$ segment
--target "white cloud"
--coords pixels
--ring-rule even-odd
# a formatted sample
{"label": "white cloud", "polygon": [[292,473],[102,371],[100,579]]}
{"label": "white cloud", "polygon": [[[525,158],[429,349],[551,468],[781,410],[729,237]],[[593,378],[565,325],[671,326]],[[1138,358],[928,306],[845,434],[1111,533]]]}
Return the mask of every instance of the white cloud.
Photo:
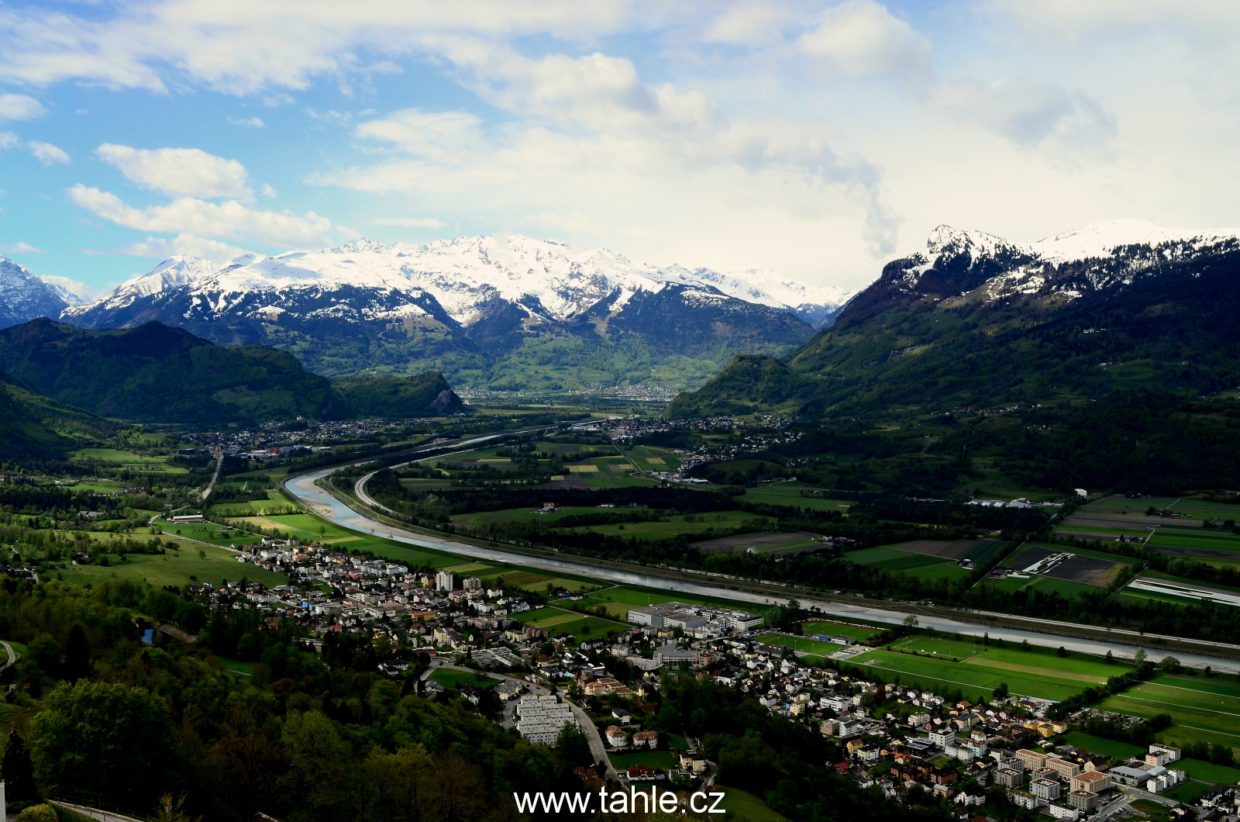
{"label": "white cloud", "polygon": [[42,253],[43,249],[37,247],[29,243],[22,241],[14,243],[6,243],[0,244],[0,251],[8,253]]}
{"label": "white cloud", "polygon": [[909,78],[923,78],[932,66],[932,49],[929,41],[905,21],[894,16],[882,5],[872,0],[848,0],[821,13],[816,27],[802,34],[797,42],[798,48],[805,54],[822,61],[835,70],[853,76],[894,75]]}
{"label": "white cloud", "polygon": [[5,93],[0,95],[0,122],[36,119],[44,115],[45,110],[42,104],[34,98],[20,94]]}
{"label": "white cloud", "polygon": [[173,196],[186,196],[207,198],[226,197],[250,198],[251,193],[247,185],[246,168],[238,161],[215,156],[196,148],[175,148],[139,149],[127,146],[106,143],[99,146],[95,153],[101,159],[116,168],[130,181],[144,188]]}
{"label": "white cloud", "polygon": [[182,233],[172,237],[148,237],[125,248],[123,253],[135,256],[146,257],[162,260],[173,256],[180,255],[218,260],[231,260],[250,252],[230,244],[190,234]]}
{"label": "white cloud", "polygon": [[22,144],[17,135],[10,131],[0,131],[0,150],[17,148]]}
{"label": "white cloud", "polygon": [[86,284],[68,277],[54,275],[40,274],[39,278],[44,281],[62,288],[80,300],[84,301],[91,297],[96,290]]}
{"label": "white cloud", "polygon": [[104,219],[131,229],[162,233],[188,234],[203,237],[253,242],[282,248],[319,245],[330,241],[339,231],[328,218],[309,212],[303,215],[292,213],[253,209],[235,200],[213,202],[186,197],[161,205],[139,208],[128,205],[114,194],[80,184],[68,189],[71,201]]}
{"label": "white cloud", "polygon": [[1043,83],[1002,81],[988,83],[962,82],[944,85],[935,91],[935,103],[951,115],[968,118],[1019,145],[1029,147],[1054,142],[1060,150],[1075,151],[1087,150],[1116,136],[1117,129],[1114,117],[1100,102],[1081,92],[1069,90]]}
{"label": "white cloud", "polygon": [[[217,90],[235,94],[253,94],[272,90],[305,88],[314,76],[372,70],[383,61],[367,63],[358,56],[363,49],[387,55],[409,54],[419,38],[435,34],[470,34],[493,37],[545,34],[577,40],[620,30],[637,12],[630,0],[476,0],[467,4],[449,4],[428,0],[394,3],[389,0],[355,0],[344,4],[327,0],[221,0],[207,4],[194,0],[166,0],[120,7],[114,15],[80,16],[49,8],[0,9],[0,30],[6,31],[6,49],[0,56],[0,80],[40,85],[75,79],[112,88],[140,88],[165,93],[178,77],[188,77]],[[662,16],[657,8],[649,9],[649,18]]]}
{"label": "white cloud", "polygon": [[265,120],[257,116],[239,118],[229,117],[226,120],[231,124],[240,127],[254,129],[260,129],[266,126]]}
{"label": "white cloud", "polygon": [[31,140],[25,145],[33,157],[45,166],[69,164],[71,160],[70,155],[58,146],[47,142],[36,140]]}
{"label": "white cloud", "polygon": [[780,39],[784,28],[799,17],[791,7],[770,2],[749,2],[729,6],[708,22],[702,36],[706,42],[735,46],[747,46],[751,47],[767,45]]}
{"label": "white cloud", "polygon": [[389,218],[379,218],[372,221],[375,225],[432,230],[441,230],[447,227],[447,223],[437,218],[421,217],[393,217]]}

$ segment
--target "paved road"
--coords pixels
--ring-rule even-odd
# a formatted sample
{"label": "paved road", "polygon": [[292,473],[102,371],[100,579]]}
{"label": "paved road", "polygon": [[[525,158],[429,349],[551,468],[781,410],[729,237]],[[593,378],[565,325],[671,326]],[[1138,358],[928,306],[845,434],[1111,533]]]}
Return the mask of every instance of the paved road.
{"label": "paved road", "polygon": [[[907,605],[901,610],[820,599],[799,592],[777,595],[735,590],[699,575],[700,582],[661,575],[658,569],[626,570],[593,566],[588,559],[536,557],[458,541],[453,537],[420,533],[386,524],[349,507],[316,483],[345,466],[336,466],[289,478],[284,484],[285,490],[313,512],[339,526],[419,547],[429,548],[472,559],[510,563],[539,570],[582,575],[605,581],[765,605],[784,603],[793,595],[804,607],[820,609],[823,613],[846,619],[851,618],[894,625],[901,624],[917,608]],[[1056,628],[1084,627],[1049,619],[1027,619],[1045,630],[1027,630],[985,624],[987,616],[1006,616],[982,612],[960,612],[954,617],[917,613],[919,626],[951,633],[1016,642],[1028,641],[1032,645],[1103,655],[1110,650],[1116,657],[1131,659],[1140,648],[1141,636],[1133,631],[1109,630],[1117,639],[1112,642],[1056,634]],[[1171,652],[1185,666],[1200,668],[1208,666],[1221,673],[1240,673],[1240,661],[1214,656],[1207,651],[1210,646],[1236,648],[1219,643],[1200,642],[1201,652],[1177,651]],[[493,435],[460,443],[463,447],[497,438]],[[1150,654],[1156,659],[1168,652],[1153,649]]]}
{"label": "paved road", "polygon": [[[608,778],[617,778],[618,774],[610,762],[604,741],[596,726],[583,709],[561,694],[561,698],[571,709],[581,730],[587,739],[594,761],[606,763]],[[527,687],[533,693],[550,694],[550,689],[533,683],[527,680],[487,670],[486,675],[495,678],[517,682]],[[431,660],[431,664],[419,679],[426,680],[436,670],[441,668],[464,671],[475,673],[474,669],[463,667],[437,658]]]}
{"label": "paved road", "polygon": [[0,646],[2,646],[6,654],[6,660],[0,664],[0,673],[2,673],[17,662],[19,655],[12,647],[8,641],[0,641]]}
{"label": "paved road", "polygon": [[222,448],[217,458],[213,475],[208,485],[201,493],[201,499],[204,503],[211,494],[218,479],[221,469],[224,456]]}

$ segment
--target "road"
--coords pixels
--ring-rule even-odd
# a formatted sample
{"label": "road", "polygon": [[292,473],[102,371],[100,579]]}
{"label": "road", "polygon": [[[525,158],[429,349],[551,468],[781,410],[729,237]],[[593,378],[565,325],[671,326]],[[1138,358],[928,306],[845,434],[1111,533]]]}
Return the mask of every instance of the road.
{"label": "road", "polygon": [[[1003,616],[986,612],[959,612],[953,617],[919,613],[915,606],[904,605],[905,610],[816,598],[811,594],[792,590],[778,595],[739,590],[713,581],[708,575],[677,573],[675,579],[656,568],[627,570],[595,566],[586,558],[532,556],[464,542],[445,535],[419,533],[383,522],[350,507],[316,483],[346,466],[340,465],[285,479],[284,490],[309,510],[339,526],[419,547],[428,548],[472,559],[515,564],[538,570],[581,575],[604,581],[764,605],[785,603],[794,596],[804,608],[816,608],[828,615],[894,625],[902,624],[911,613],[916,614],[919,626],[950,633],[1015,642],[1098,655],[1111,652],[1118,658],[1132,659],[1141,647],[1141,634],[1111,628],[1108,632],[1118,638],[1113,642],[1055,633],[1056,628],[1108,630],[1047,619],[1025,618],[1026,622],[1035,623],[1040,630],[1028,630],[987,624],[986,617]],[[1173,655],[1184,665],[1197,668],[1209,667],[1221,673],[1240,673],[1240,661],[1209,654],[1209,646],[1240,653],[1240,647],[1202,641],[1193,643],[1204,650],[1195,652],[1177,649]],[[489,435],[458,444],[462,447],[492,440],[504,435]],[[1151,651],[1155,659],[1165,652]]]}
{"label": "road", "polygon": [[[561,699],[570,707],[583,734],[586,738],[595,762],[605,763],[609,780],[618,778],[618,774],[612,765],[607,754],[607,748],[597,727],[582,708],[561,694]],[[550,694],[550,690],[527,680],[487,670],[486,675],[490,677],[517,682],[528,688],[532,693]],[[420,679],[424,681],[436,670],[441,668],[475,673],[474,669],[458,666],[437,658],[431,661],[431,665],[422,674]]]}
{"label": "road", "polygon": [[0,664],[0,673],[2,673],[17,662],[19,658],[19,654],[13,649],[9,642],[5,641],[0,641],[0,647],[2,645],[7,657],[6,660]]}
{"label": "road", "polygon": [[216,463],[213,475],[208,485],[201,493],[201,499],[204,503],[211,494],[218,479],[221,469],[224,456],[222,448],[217,457]]}
{"label": "road", "polygon": [[51,804],[71,811],[98,822],[142,822],[137,818],[77,804],[58,800],[48,800]]}

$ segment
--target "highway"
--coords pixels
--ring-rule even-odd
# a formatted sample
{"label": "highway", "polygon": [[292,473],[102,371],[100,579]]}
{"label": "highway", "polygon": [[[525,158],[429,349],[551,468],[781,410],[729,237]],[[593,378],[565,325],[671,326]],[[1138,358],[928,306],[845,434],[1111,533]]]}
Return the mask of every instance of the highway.
{"label": "highway", "polygon": [[[1057,627],[1108,630],[1045,619],[1026,619],[1038,625],[1038,631],[986,624],[987,612],[958,612],[952,617],[918,612],[916,606],[902,604],[888,609],[871,605],[815,598],[812,594],[791,590],[779,595],[737,590],[698,574],[694,580],[683,579],[686,574],[678,572],[674,578],[656,568],[627,570],[593,565],[588,558],[535,556],[464,542],[445,535],[419,533],[383,522],[350,507],[317,484],[321,480],[343,468],[363,463],[359,462],[322,469],[288,478],[283,484],[286,491],[308,509],[336,525],[418,547],[428,548],[471,559],[508,563],[538,570],[581,575],[612,583],[632,585],[762,605],[781,604],[794,597],[804,608],[816,608],[833,617],[899,625],[912,613],[917,616],[919,626],[945,632],[1036,645],[1098,655],[1111,651],[1118,658],[1132,659],[1140,647],[1141,637],[1134,632],[1112,629],[1107,631],[1118,638],[1113,642],[1055,633]],[[1195,643],[1202,651],[1148,649],[1149,656],[1155,660],[1170,653],[1184,665],[1197,668],[1208,667],[1220,673],[1240,673],[1240,661],[1208,653],[1211,646],[1240,653],[1240,647],[1204,642]],[[457,445],[464,448],[504,436],[500,434],[474,438]]]}

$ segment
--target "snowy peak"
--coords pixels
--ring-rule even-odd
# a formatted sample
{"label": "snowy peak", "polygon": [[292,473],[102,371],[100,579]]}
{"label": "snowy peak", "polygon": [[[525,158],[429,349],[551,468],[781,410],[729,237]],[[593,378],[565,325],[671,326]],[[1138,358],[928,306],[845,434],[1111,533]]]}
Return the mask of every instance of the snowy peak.
{"label": "snowy peak", "polygon": [[68,306],[80,301],[68,288],[53,282],[47,282],[16,262],[0,255],[0,327],[16,325],[38,317],[56,317]]}
{"label": "snowy peak", "polygon": [[1132,246],[1142,246],[1153,248],[1170,245],[1181,245],[1200,250],[1237,240],[1240,236],[1240,229],[1224,229],[1198,230],[1164,227],[1143,220],[1114,220],[1091,223],[1077,230],[1042,239],[1030,246],[1045,261],[1055,263],[1069,262],[1110,257],[1116,250]]}
{"label": "snowy peak", "polygon": [[672,285],[793,312],[801,308],[835,310],[848,295],[840,290],[816,289],[753,272],[725,275],[706,269],[689,269],[679,265],[660,267],[636,262],[608,249],[576,249],[562,243],[514,235],[461,237],[422,244],[385,243],[362,238],[332,248],[291,252],[264,258],[249,256],[225,262],[179,257],[166,259],[147,274],[131,279],[93,306],[72,312],[81,315],[99,308],[114,309],[183,289],[216,306],[242,304],[242,295],[265,295],[261,311],[290,310],[289,302],[299,292],[369,291],[384,294],[385,311],[392,310],[390,295],[406,295],[414,303],[429,295],[456,322],[466,327],[478,321],[497,298],[547,321],[561,322],[581,317],[606,301],[612,311],[619,311],[638,293],[657,293]]}
{"label": "snowy peak", "polygon": [[1022,250],[1020,246],[995,235],[976,230],[964,230],[941,224],[933,229],[927,237],[926,252],[929,257],[933,258],[943,255],[961,255],[966,254],[974,258],[995,256],[1001,252]]}

